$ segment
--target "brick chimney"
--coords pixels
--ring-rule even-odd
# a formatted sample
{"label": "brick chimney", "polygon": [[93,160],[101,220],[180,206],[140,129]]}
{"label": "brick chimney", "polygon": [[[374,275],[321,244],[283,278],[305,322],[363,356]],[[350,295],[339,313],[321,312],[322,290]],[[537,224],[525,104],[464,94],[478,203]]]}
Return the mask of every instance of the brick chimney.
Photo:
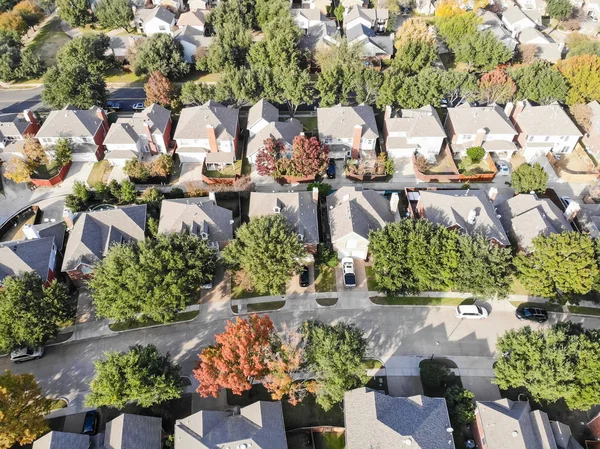
{"label": "brick chimney", "polygon": [[518,101],[512,113],[512,117],[513,121],[516,121],[519,114],[522,112],[526,105],[525,101]]}
{"label": "brick chimney", "polygon": [[360,154],[360,145],[362,134],[362,125],[358,124],[354,126],[353,138],[352,143],[352,151],[351,155],[352,159],[358,159]]}
{"label": "brick chimney", "polygon": [[210,152],[218,152],[218,148],[215,129],[212,125],[208,124],[206,126],[206,130],[209,143],[209,148]]}
{"label": "brick chimney", "polygon": [[514,103],[511,102],[507,102],[504,109],[505,115],[510,119],[515,107]]}
{"label": "brick chimney", "polygon": [[153,154],[157,154],[158,152],[154,141],[153,140],[150,125],[147,121],[144,121],[144,129],[146,133],[149,148],[151,153]]}
{"label": "brick chimney", "polygon": [[314,202],[318,203],[319,195],[319,191],[318,187],[313,187],[312,192],[312,198]]}
{"label": "brick chimney", "polygon": [[71,209],[66,207],[63,209],[63,213],[62,216],[68,230],[70,230],[73,228],[75,219],[75,215]]}
{"label": "brick chimney", "polygon": [[475,138],[474,137],[473,145],[474,147],[481,146],[483,143],[487,132],[485,129],[481,128],[476,131]]}
{"label": "brick chimney", "polygon": [[495,201],[496,198],[498,193],[498,189],[494,187],[493,187],[489,189],[488,193],[488,197],[490,201],[491,202]]}
{"label": "brick chimney", "polygon": [[35,117],[31,111],[32,110],[26,109],[23,112],[24,117],[26,121],[34,125],[38,125],[37,119]]}

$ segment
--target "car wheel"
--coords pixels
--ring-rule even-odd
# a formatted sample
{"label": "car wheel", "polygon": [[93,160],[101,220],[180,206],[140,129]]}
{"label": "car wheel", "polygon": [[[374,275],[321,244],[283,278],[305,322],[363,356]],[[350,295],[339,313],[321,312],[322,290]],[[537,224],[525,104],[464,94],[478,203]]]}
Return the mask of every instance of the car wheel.
{"label": "car wheel", "polygon": [[13,363],[18,364],[23,363],[20,361],[16,361]]}
{"label": "car wheel", "polygon": [[33,359],[37,360],[41,358],[41,356],[37,356]]}

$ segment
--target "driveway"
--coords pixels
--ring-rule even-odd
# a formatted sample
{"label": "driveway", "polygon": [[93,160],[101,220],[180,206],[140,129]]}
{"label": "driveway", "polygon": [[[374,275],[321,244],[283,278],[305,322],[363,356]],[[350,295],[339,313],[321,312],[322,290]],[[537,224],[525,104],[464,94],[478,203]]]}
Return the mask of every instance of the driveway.
{"label": "driveway", "polygon": [[356,287],[353,289],[349,289],[344,286],[343,271],[342,272],[341,261],[335,269],[336,271],[336,278],[337,290],[338,294],[349,293],[352,291],[357,292],[368,292],[367,284],[367,280],[365,268],[365,261],[361,259],[353,259],[356,279]]}
{"label": "driveway", "polygon": [[191,163],[183,163],[181,167],[181,172],[177,184],[183,184],[186,182],[202,182],[202,170],[203,164]]}

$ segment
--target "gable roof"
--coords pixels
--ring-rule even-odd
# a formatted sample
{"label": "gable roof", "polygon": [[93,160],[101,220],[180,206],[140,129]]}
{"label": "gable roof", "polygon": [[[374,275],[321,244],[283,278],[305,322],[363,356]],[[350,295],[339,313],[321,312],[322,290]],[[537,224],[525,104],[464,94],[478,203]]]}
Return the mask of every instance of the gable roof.
{"label": "gable roof", "polygon": [[287,449],[286,439],[281,402],[271,402],[259,401],[240,409],[240,414],[232,414],[228,412],[203,410],[176,422],[175,427],[175,449],[210,449],[230,447],[232,449],[243,445],[257,449]]}
{"label": "gable roof", "polygon": [[362,190],[356,187],[345,186],[327,197],[327,203],[329,214],[330,231],[332,243],[354,232],[368,240],[370,230],[376,230],[384,227],[387,223],[394,222],[396,217],[391,211],[389,201],[380,194],[372,190]]}
{"label": "gable roof", "polygon": [[497,15],[489,11],[480,10],[478,14],[483,21],[478,27],[478,31],[491,31],[495,37],[505,45],[509,50],[514,51],[518,43],[516,39],[513,38],[510,31],[504,27],[504,25]]}
{"label": "gable roof", "polygon": [[158,6],[150,9],[143,8],[136,11],[136,17],[146,23],[150,21],[155,18],[159,20],[168,24],[172,24],[175,18],[175,14],[162,6]]}
{"label": "gable roof", "polygon": [[313,199],[313,192],[301,191],[303,192],[253,192],[250,194],[249,219],[275,214],[275,208],[279,208],[282,215],[297,234],[302,235],[304,244],[311,244],[319,242],[319,234],[317,214],[317,204]]}
{"label": "gable roof", "polygon": [[178,41],[183,41],[193,45],[197,47],[209,47],[212,43],[215,37],[211,36],[204,36],[203,32],[191,26],[186,25],[178,28],[174,34],[174,39]]}
{"label": "gable roof", "polygon": [[4,114],[0,114],[0,141],[4,139],[7,136],[16,136],[14,135],[22,136],[25,131],[30,124],[25,118],[23,114],[15,113],[6,113]]}
{"label": "gable roof", "polygon": [[35,239],[5,242],[0,242],[0,284],[8,276],[17,276],[27,272],[35,271],[43,281],[47,281],[48,277],[48,270],[52,253],[52,248],[56,239],[52,236]]}
{"label": "gable roof", "polygon": [[531,135],[543,135],[560,136],[564,135],[575,136],[581,136],[582,134],[579,129],[573,122],[569,116],[561,106],[557,102],[547,105],[533,106],[529,101],[525,101],[525,105],[521,112],[514,116],[514,119],[524,133]]}
{"label": "gable roof", "polygon": [[304,18],[309,21],[323,21],[324,17],[320,9],[316,8],[301,8],[299,9],[292,9],[290,10],[292,17],[296,18],[296,16],[300,16]]}
{"label": "gable roof", "polygon": [[582,204],[576,216],[577,222],[582,232],[588,233],[592,238],[596,238],[600,236],[600,204]]}
{"label": "gable roof", "polygon": [[161,449],[162,445],[161,437],[162,435],[162,419],[156,417],[127,414],[122,414],[106,424],[104,444],[107,449]]}
{"label": "gable roof", "polygon": [[388,9],[380,8],[381,9],[373,8],[366,8],[359,6],[351,6],[347,12],[344,17],[344,28],[348,24],[357,19],[362,18],[368,21],[372,22],[376,20],[387,20],[389,16]]}
{"label": "gable roof", "polygon": [[233,238],[233,214],[231,210],[219,206],[210,199],[206,198],[193,198],[185,199],[163,200],[161,204],[161,209],[158,233],[170,233],[189,232],[197,235],[201,232],[208,232],[208,241],[219,242],[227,242]]}
{"label": "gable roof", "polygon": [[274,122],[278,121],[279,117],[279,110],[269,102],[263,99],[259,101],[251,107],[248,113],[247,127],[248,129],[252,127],[259,121],[262,119],[266,120],[268,122]]}
{"label": "gable roof", "polygon": [[230,140],[234,139],[237,133],[239,110],[226,107],[218,103],[211,100],[204,104],[204,105],[184,108],[181,113],[177,127],[174,134],[174,139],[207,139],[206,125],[211,125],[215,130],[216,138]]}
{"label": "gable roof", "polygon": [[516,135],[517,131],[506,115],[503,109],[499,105],[494,105],[479,107],[474,107],[465,102],[463,105],[453,108],[448,108],[448,119],[451,120],[452,126],[456,134],[476,134],[478,129],[484,129],[488,130],[488,134],[497,134]]}
{"label": "gable roof", "polygon": [[90,445],[90,437],[87,435],[64,432],[56,431],[52,431],[37,439],[33,444],[33,449],[89,449]]}
{"label": "gable roof", "polygon": [[68,106],[61,110],[55,110],[51,111],[36,135],[36,138],[49,137],[93,137],[102,124],[99,114],[102,110],[95,106],[89,109],[77,109],[71,106]]}
{"label": "gable roof", "polygon": [[502,16],[507,21],[511,24],[515,24],[522,20],[526,20],[533,23],[535,27],[535,22],[530,18],[517,6],[511,6],[503,11]]}
{"label": "gable roof", "polygon": [[[307,32],[300,37],[299,45],[300,47],[311,51],[315,51],[319,45],[329,45],[330,41],[334,41],[339,35],[336,24],[334,20],[325,19],[318,24],[310,27],[305,31]],[[299,11],[294,9],[291,11]]]}
{"label": "gable roof", "polygon": [[344,400],[344,411],[347,449],[362,449],[378,447],[382,449],[408,447],[419,449],[437,449],[444,448],[455,449],[452,435],[445,430],[450,427],[450,423],[446,403],[443,398],[430,398],[425,396],[399,397],[393,397],[365,388],[360,388],[345,393]]}
{"label": "gable roof", "polygon": [[540,40],[539,44],[546,43],[552,43],[545,35],[535,28],[530,27],[524,29],[519,32],[518,37],[519,42],[522,44],[536,43],[535,41]]}
{"label": "gable roof", "polygon": [[249,138],[247,145],[247,158],[258,152],[264,145],[264,141],[269,138],[280,140],[291,145],[295,137],[301,134],[303,130],[303,124],[293,117],[283,122],[276,121],[270,123],[253,136]]}
{"label": "gable roof", "polygon": [[104,145],[137,143],[140,135],[146,135],[146,123],[149,127],[150,133],[154,135],[163,135],[165,132],[170,119],[170,111],[158,104],[153,104],[136,114],[135,112],[131,118],[119,118],[110,128],[104,140]]}
{"label": "gable roof", "polygon": [[[417,109],[400,109],[397,114],[393,114],[391,107],[386,108],[385,124],[388,133],[405,133],[407,138],[432,137],[446,137],[446,132],[441,122],[437,111],[430,104]],[[398,137],[388,137],[388,140],[393,139],[398,139]]]}
{"label": "gable roof", "polygon": [[93,265],[101,260],[107,253],[111,245],[123,242],[138,241],[143,241],[146,222],[146,205],[132,205],[110,210],[81,213],[76,219],[74,226],[70,233],[64,256],[62,271],[70,271],[76,269],[80,264]]}
{"label": "gable roof", "polygon": [[362,125],[362,138],[375,139],[379,137],[375,115],[371,106],[361,105],[353,107],[337,105],[332,107],[324,108],[317,108],[317,118],[318,130],[320,138],[331,136],[335,138],[353,138],[354,125]]}
{"label": "gable roof", "polygon": [[[500,221],[497,217],[492,203],[485,192],[481,190],[425,190],[420,192],[418,207],[421,218],[446,227],[459,227],[468,234],[480,233],[488,239],[497,241],[501,245],[508,246],[510,243]],[[475,213],[474,222],[470,223],[469,219],[474,211]]]}
{"label": "gable roof", "polygon": [[203,26],[206,22],[206,16],[209,11],[207,10],[195,9],[181,14],[177,22],[177,26]]}

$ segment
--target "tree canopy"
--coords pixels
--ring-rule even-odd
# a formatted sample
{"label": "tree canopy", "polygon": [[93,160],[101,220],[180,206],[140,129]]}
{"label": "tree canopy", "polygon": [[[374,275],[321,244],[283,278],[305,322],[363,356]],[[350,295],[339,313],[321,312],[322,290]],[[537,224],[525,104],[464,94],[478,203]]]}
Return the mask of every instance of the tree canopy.
{"label": "tree canopy", "polygon": [[545,192],[547,188],[548,178],[548,174],[539,163],[535,163],[533,166],[529,164],[523,164],[516,168],[511,174],[511,185],[516,193],[528,193],[532,192],[541,193]]}
{"label": "tree canopy", "polygon": [[495,377],[494,382],[502,389],[525,387],[535,401],[554,402],[563,399],[570,409],[587,410],[600,402],[600,332],[596,330],[583,330],[580,326],[567,322],[556,324],[549,329],[533,330],[529,326],[506,332],[497,342],[498,361],[494,365]]}
{"label": "tree canopy", "polygon": [[453,49],[457,61],[466,63],[469,67],[478,71],[489,71],[501,64],[505,63],[511,59],[514,54],[490,31],[479,32],[468,34],[461,39],[459,44]]}
{"label": "tree canopy", "polygon": [[272,176],[276,178],[283,176],[309,177],[323,174],[327,167],[329,150],[327,146],[323,146],[316,137],[296,136],[294,139],[291,150],[286,149],[281,141],[270,138],[264,142],[264,147],[260,149],[257,155],[256,162],[257,171],[260,175],[267,176]]}
{"label": "tree canopy", "polygon": [[56,66],[50,67],[44,76],[44,89],[41,94],[43,102],[54,109],[61,109],[68,105],[72,105],[81,109],[88,109],[93,106],[102,106],[106,103],[108,95],[105,81],[102,75],[98,73],[92,73],[83,63],[78,65],[63,67]]}
{"label": "tree canopy", "polygon": [[546,4],[546,14],[555,19],[560,20],[565,20],[570,16],[573,9],[573,4],[568,0],[548,0]]}
{"label": "tree canopy", "polygon": [[103,28],[110,29],[123,28],[128,29],[133,18],[133,12],[129,2],[126,0],[100,0],[97,5],[94,12],[100,24]]}
{"label": "tree canopy", "polygon": [[479,82],[479,86],[480,98],[487,103],[506,103],[512,99],[517,89],[517,87],[513,79],[505,73],[505,71],[499,68],[497,68],[492,71],[483,74]]}
{"label": "tree canopy", "polygon": [[107,70],[111,64],[105,54],[110,45],[110,37],[105,34],[95,34],[87,33],[73,39],[60,49],[57,55],[57,62],[60,68],[63,69],[80,65],[84,65],[91,74],[100,74]]}
{"label": "tree canopy", "polygon": [[79,27],[91,22],[92,18],[91,9],[89,0],[55,0],[55,2],[58,12],[59,17],[67,22],[73,27]]}
{"label": "tree canopy", "polygon": [[167,107],[171,106],[174,95],[174,91],[172,83],[159,71],[153,71],[151,74],[146,84],[144,84],[144,89],[146,96],[145,106],[149,106],[155,103]]}
{"label": "tree canopy", "polygon": [[171,36],[165,33],[158,33],[151,36],[139,45],[133,62],[134,70],[136,75],[150,74],[153,72],[158,71],[171,80],[183,77],[189,72],[189,67],[184,58],[182,45]]}
{"label": "tree canopy", "polygon": [[94,362],[95,368],[95,376],[90,385],[92,391],[86,398],[86,405],[93,407],[99,407],[103,406],[121,409],[131,403],[135,403],[142,407],[148,407],[181,397],[183,384],[180,375],[180,367],[172,361],[169,353],[162,356],[154,345],[141,346],[137,345],[130,347],[128,352],[105,352],[105,359]]}
{"label": "tree canopy", "polygon": [[569,105],[581,103],[585,103],[596,100],[600,100],[600,56],[583,54],[585,55],[572,57],[558,62],[557,67],[566,79],[569,85],[569,89],[566,100]]}
{"label": "tree canopy", "polygon": [[538,60],[529,65],[520,66],[510,72],[517,86],[517,92],[516,97],[520,100],[527,99],[545,105],[549,104],[556,101],[564,101],[567,95],[568,90],[568,86],[564,77],[557,69],[557,68],[547,61],[542,60]]}

